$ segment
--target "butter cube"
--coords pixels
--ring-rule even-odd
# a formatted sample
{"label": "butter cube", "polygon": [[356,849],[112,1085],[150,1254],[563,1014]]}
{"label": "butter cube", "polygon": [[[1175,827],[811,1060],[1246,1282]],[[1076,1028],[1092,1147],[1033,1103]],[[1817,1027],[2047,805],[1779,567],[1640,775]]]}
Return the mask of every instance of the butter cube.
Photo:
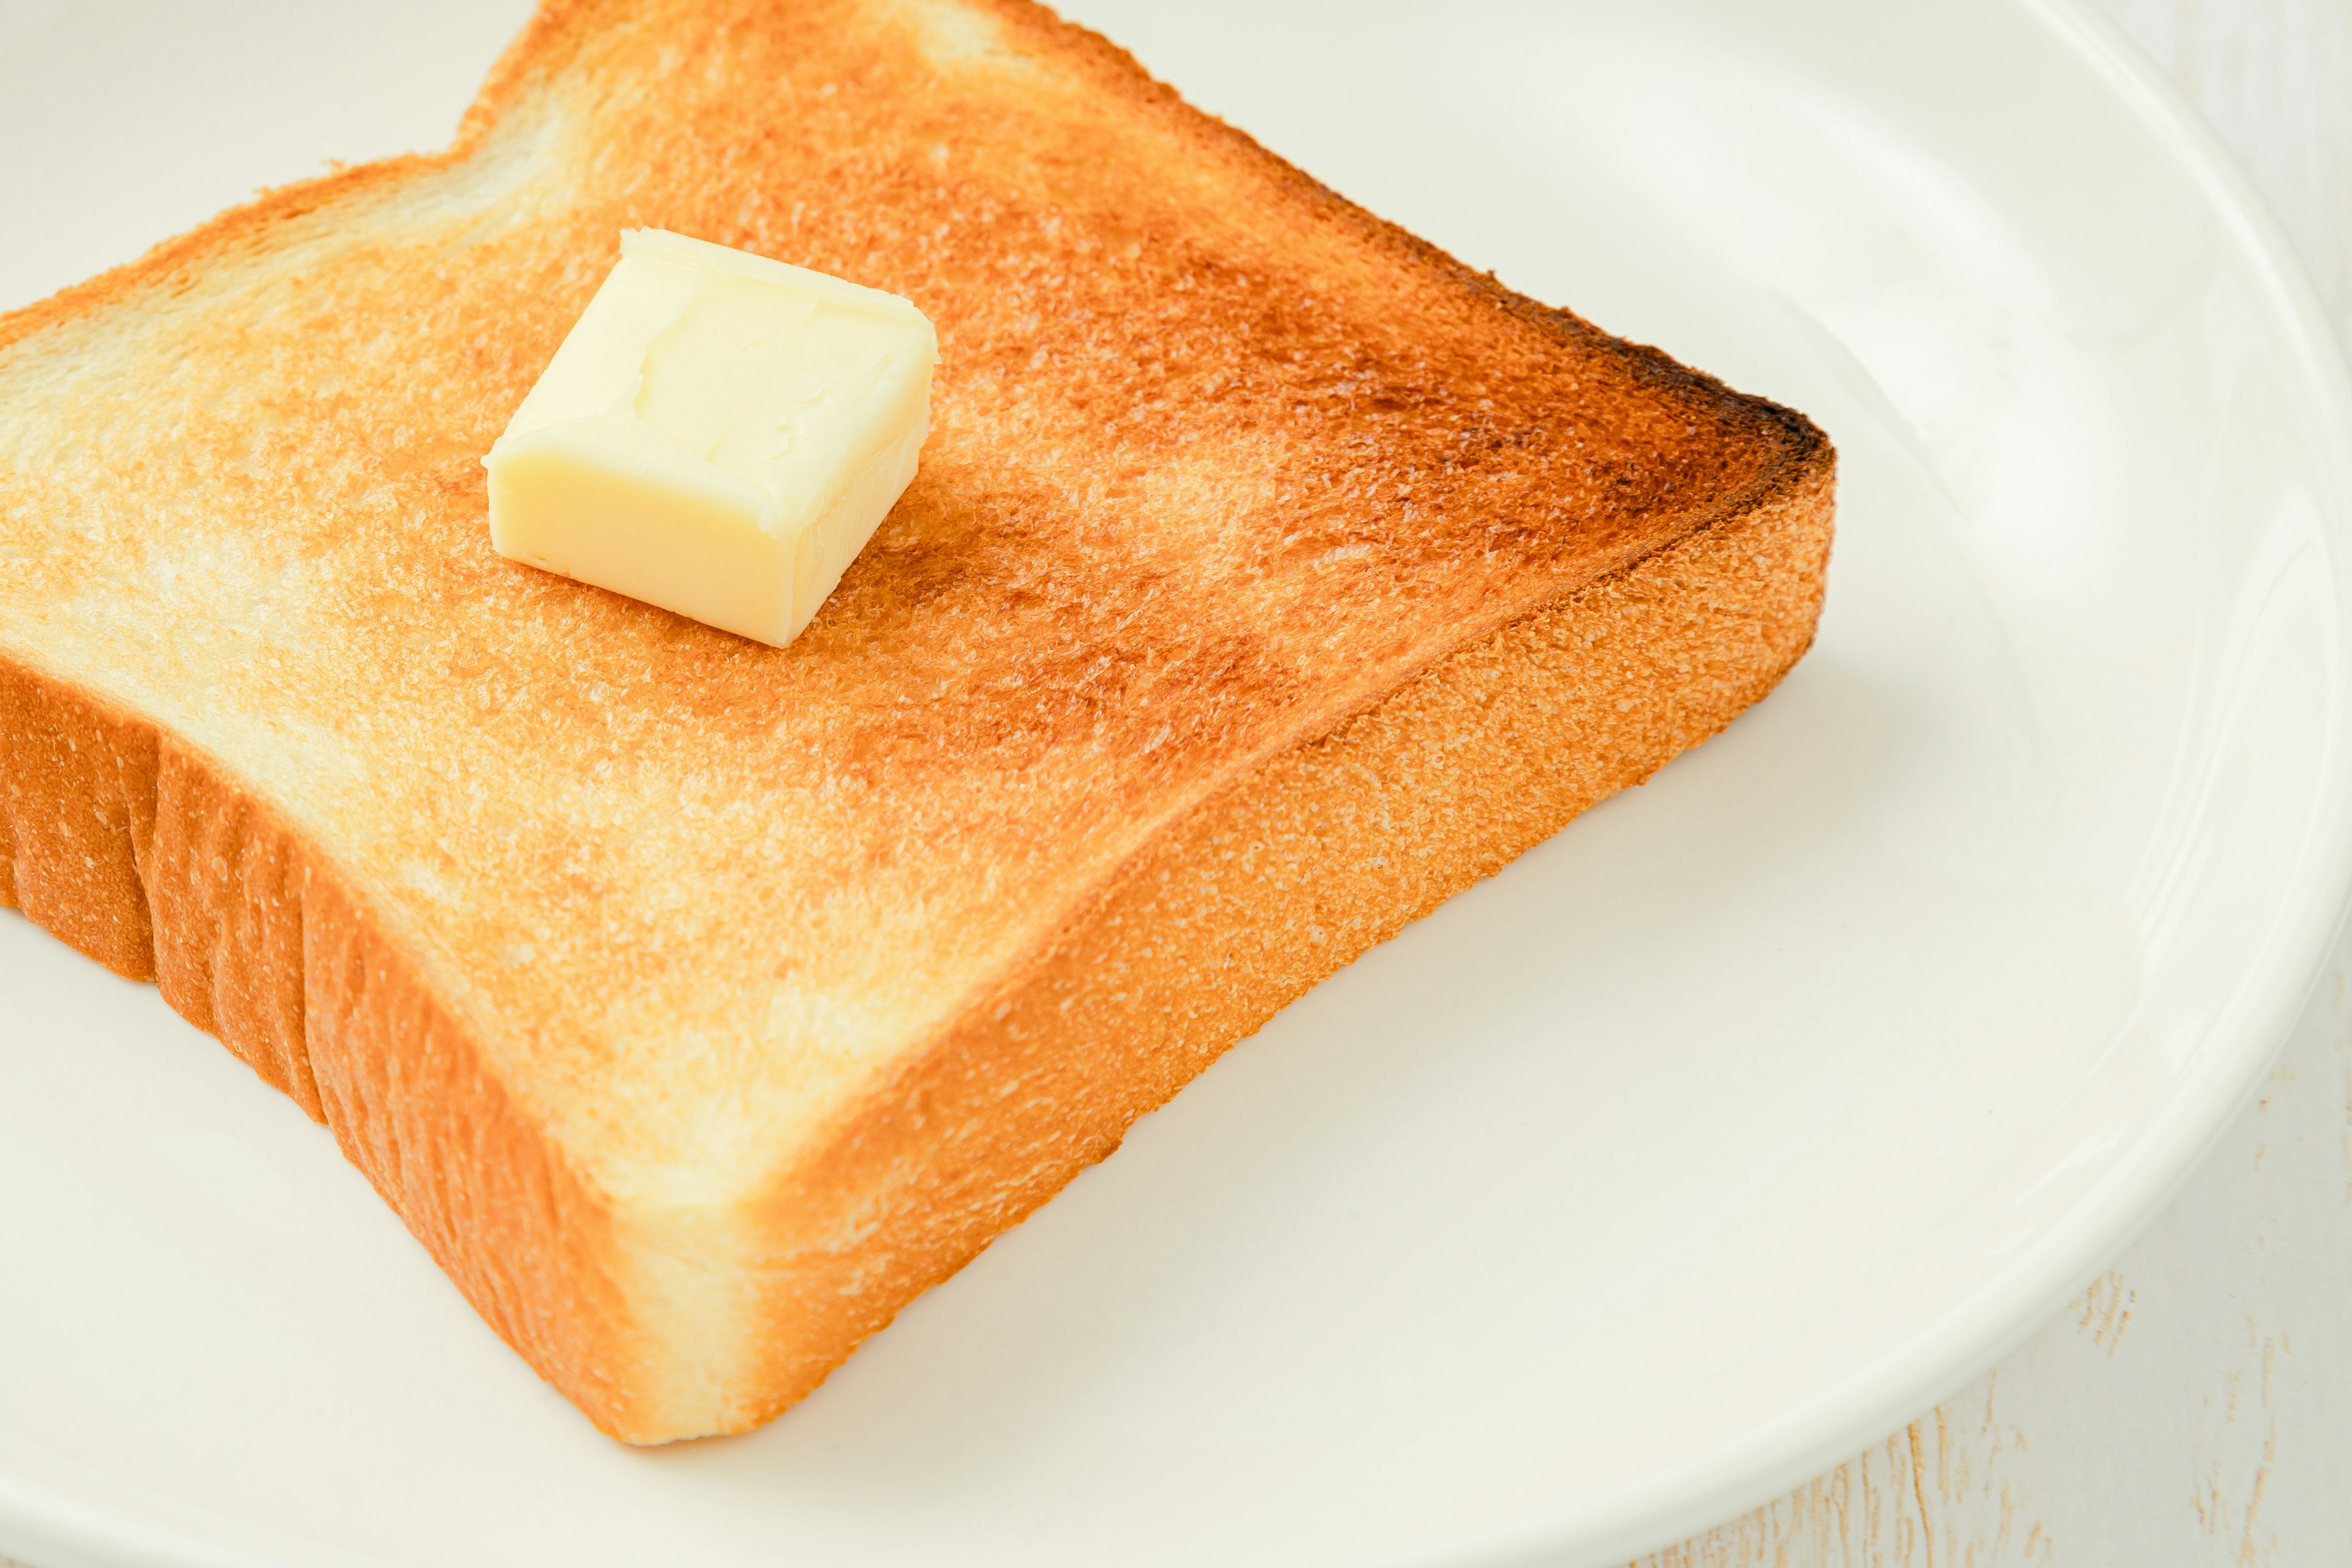
{"label": "butter cube", "polygon": [[665,230],[624,232],[619,260],[488,456],[490,540],[499,553],[777,646],[788,644],[806,625],[914,476],[925,435],[937,337],[929,321],[906,299]]}

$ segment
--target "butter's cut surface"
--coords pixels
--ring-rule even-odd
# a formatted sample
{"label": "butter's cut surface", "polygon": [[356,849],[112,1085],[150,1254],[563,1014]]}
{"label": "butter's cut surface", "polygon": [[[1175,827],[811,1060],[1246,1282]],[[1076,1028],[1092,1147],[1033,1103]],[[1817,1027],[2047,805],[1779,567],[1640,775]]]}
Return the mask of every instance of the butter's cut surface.
{"label": "butter's cut surface", "polygon": [[914,477],[925,436],[936,340],[931,322],[907,299],[733,248],[657,229],[624,232],[619,260],[488,456],[490,538],[500,553],[774,646],[788,644],[806,625]]}

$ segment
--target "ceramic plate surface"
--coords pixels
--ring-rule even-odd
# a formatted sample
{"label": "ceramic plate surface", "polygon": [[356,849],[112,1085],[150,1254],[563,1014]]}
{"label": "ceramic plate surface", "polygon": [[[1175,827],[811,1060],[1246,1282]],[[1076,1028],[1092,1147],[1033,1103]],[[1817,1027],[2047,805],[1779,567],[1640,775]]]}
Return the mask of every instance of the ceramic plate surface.
{"label": "ceramic plate surface", "polygon": [[[1841,529],[1818,647],[1755,712],[1295,1005],[775,1425],[750,1438],[634,1453],[602,1439],[483,1327],[321,1131],[162,1004],[0,915],[0,1545],[45,1568],[502,1564],[1549,1564],[1619,1560],[1761,1501],[1909,1419],[2030,1331],[2158,1205],[2260,1076],[2326,949],[2347,880],[2347,384],[2283,245],[2177,106],[2095,22],[2040,0],[1462,0],[1444,5],[1082,0],[1074,7],[1188,92],[1344,192],[1526,290],[1814,415],[1842,450]],[[0,301],[20,304],[320,162],[439,144],[521,11],[512,0],[382,7],[17,3],[0,16]]]}

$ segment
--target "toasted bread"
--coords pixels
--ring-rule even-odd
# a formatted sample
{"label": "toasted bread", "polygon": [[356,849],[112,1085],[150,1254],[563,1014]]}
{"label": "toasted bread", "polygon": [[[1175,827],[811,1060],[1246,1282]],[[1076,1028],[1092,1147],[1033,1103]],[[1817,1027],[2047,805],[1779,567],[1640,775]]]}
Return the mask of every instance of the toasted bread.
{"label": "toasted bread", "polygon": [[[1317,980],[1726,723],[1770,689],[1810,643],[1830,543],[1833,453],[1810,422],[1512,293],[1336,196],[1153,81],[1118,49],[1022,0],[554,0],[505,56],[447,153],[394,160],[281,191],[0,324],[0,897],[208,1028],[333,1132],[488,1322],[604,1429],[635,1443],[744,1429],[789,1406],[902,1306],[1115,1147],[1128,1126]],[[488,545],[481,458],[611,263],[622,228],[695,234],[908,296],[939,325],[934,427],[915,483],[798,641],[772,649],[499,557]]]}

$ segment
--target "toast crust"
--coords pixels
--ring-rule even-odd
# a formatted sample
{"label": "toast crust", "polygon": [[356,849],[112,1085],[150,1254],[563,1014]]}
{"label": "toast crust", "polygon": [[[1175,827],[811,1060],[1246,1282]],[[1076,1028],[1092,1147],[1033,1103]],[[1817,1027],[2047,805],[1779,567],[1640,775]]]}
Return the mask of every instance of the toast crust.
{"label": "toast crust", "polygon": [[[102,521],[150,492],[288,505],[252,472],[285,469],[322,497],[324,524],[267,563],[298,590],[358,523],[401,520],[380,579],[363,552],[346,584],[289,624],[353,650],[321,676],[337,700],[301,739],[332,763],[337,710],[362,715],[398,842],[357,838],[324,793],[194,706],[155,706],[212,668],[79,672],[37,579],[0,626],[0,897],[171,1003],[332,1130],[488,1322],[605,1431],[635,1443],[742,1430],[799,1398],[918,1292],[951,1273],[1286,1001],[1614,791],[1722,728],[1802,653],[1821,605],[1835,457],[1801,417],[1527,300],[1354,207],[1147,78],[1121,51],[1021,0],[805,0],[789,8],[557,0],[508,52],[446,153],[392,161],[270,194],[140,260],[0,321],[0,381],[63,385],[82,357],[166,352],[278,397],[159,452],[120,499],[0,465],[0,547],[10,519],[90,508]],[[566,236],[666,226],[859,277],[914,298],[940,321],[946,359],[926,471],[794,651],[756,656],[645,607],[486,559],[473,461],[593,289],[602,257]],[[832,854],[774,919],[798,942],[781,962],[735,948],[736,987],[774,987],[811,1044],[777,1054],[742,1113],[714,1035],[693,1052],[629,1017],[578,1011],[572,990],[499,993],[453,955],[528,952],[530,909],[499,889],[542,888],[587,932],[570,973],[637,976],[651,1016],[700,950],[644,921],[616,935],[593,912],[669,894],[603,837],[524,822],[520,847],[469,827],[455,781],[508,751],[591,783],[632,769],[702,789],[685,732],[724,776],[687,805],[721,809],[772,776]],[[362,323],[412,309],[424,395],[366,364],[357,330],[341,342],[351,389],[322,404],[272,358],[278,301],[322,278],[322,297]],[[641,89],[648,34],[766,91],[780,60],[832,72],[787,156],[738,88]],[[803,222],[755,159],[791,170],[851,168],[865,229],[950,199],[984,214],[964,236],[868,233]],[[1027,114],[961,184],[926,185],[965,142],[888,144],[855,104],[944,104],[926,137]],[[841,969],[836,947],[861,922],[943,902],[888,984]],[[401,716],[446,704],[473,717],[464,744],[415,763],[399,747]],[[589,169],[545,233],[500,226],[549,163]],[[628,156],[707,174],[662,203],[594,161]],[[307,698],[266,674],[221,700],[242,713]],[[651,678],[612,700],[636,742],[592,726],[611,671]],[[909,858],[944,841],[979,868],[944,884]],[[187,468],[257,429],[277,444],[247,463]],[[830,997],[871,1000],[879,1022],[808,1010]],[[301,653],[268,626],[231,628],[273,654]],[[1139,199],[1129,152],[1173,192]],[[971,911],[1030,910],[1029,923],[997,931]],[[751,910],[759,882],[723,881],[716,896]],[[486,310],[512,330],[496,342],[467,334]],[[723,837],[714,866],[764,842]]]}

